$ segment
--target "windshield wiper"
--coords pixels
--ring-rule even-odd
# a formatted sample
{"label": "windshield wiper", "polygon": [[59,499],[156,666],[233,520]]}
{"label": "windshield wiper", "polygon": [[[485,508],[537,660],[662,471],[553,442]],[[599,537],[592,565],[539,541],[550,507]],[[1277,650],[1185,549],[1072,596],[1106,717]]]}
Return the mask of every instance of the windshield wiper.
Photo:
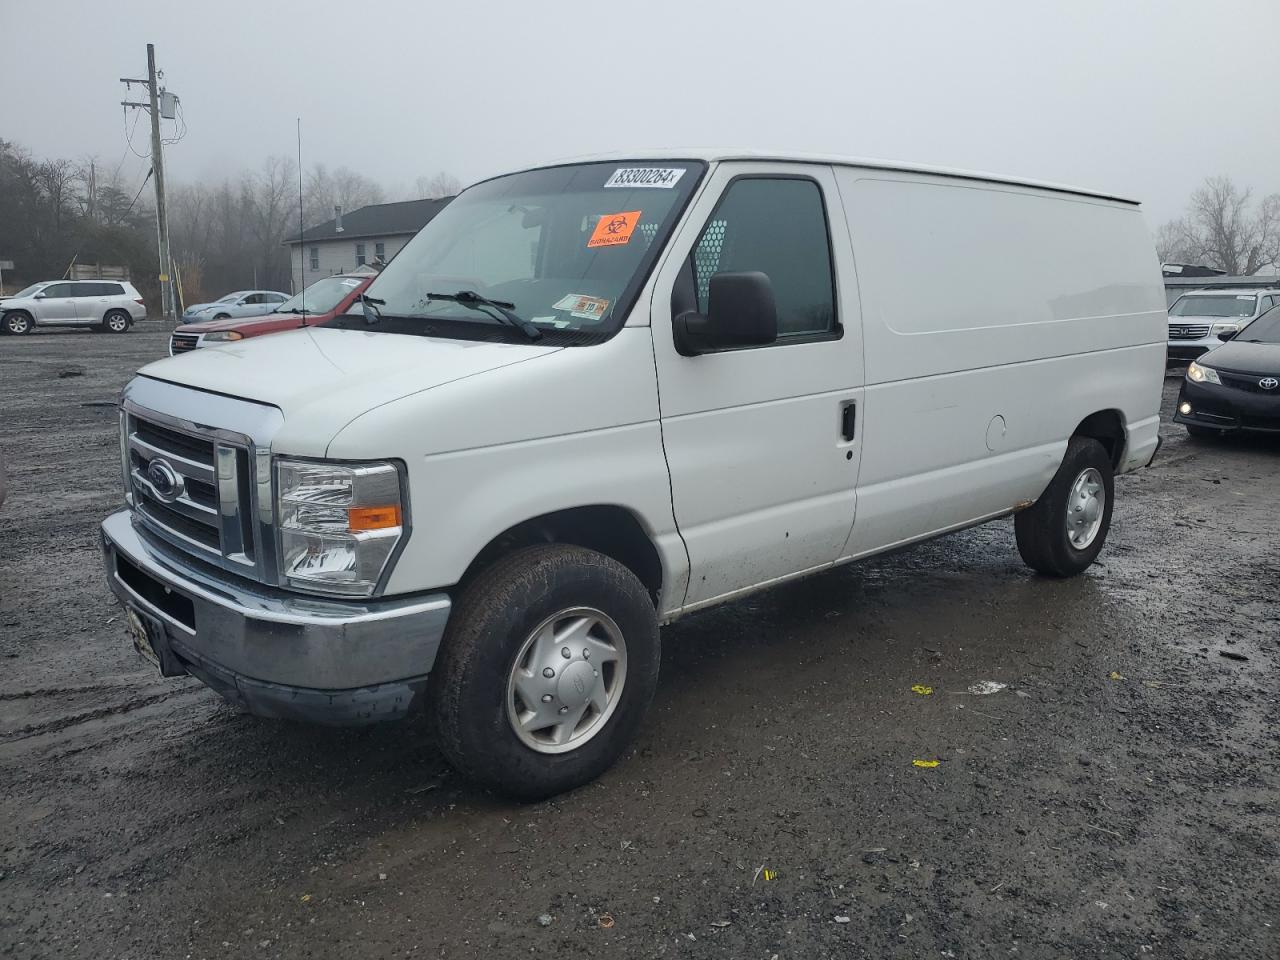
{"label": "windshield wiper", "polygon": [[371,297],[361,293],[360,300],[363,314],[366,325],[373,325],[379,322],[382,318],[381,312],[377,309],[381,305],[385,305],[385,300]]}
{"label": "windshield wiper", "polygon": [[459,291],[455,294],[448,294],[428,292],[424,298],[428,301],[437,300],[457,303],[483,313],[519,330],[531,340],[542,339],[543,333],[536,326],[512,312],[513,303],[488,299],[473,291]]}

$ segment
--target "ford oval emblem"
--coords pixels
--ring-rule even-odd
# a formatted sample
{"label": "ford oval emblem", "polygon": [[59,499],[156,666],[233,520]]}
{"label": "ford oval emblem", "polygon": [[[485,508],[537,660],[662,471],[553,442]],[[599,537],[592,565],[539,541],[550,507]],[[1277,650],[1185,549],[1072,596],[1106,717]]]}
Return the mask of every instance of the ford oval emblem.
{"label": "ford oval emblem", "polygon": [[155,458],[149,464],[146,471],[146,477],[157,498],[165,503],[171,503],[177,500],[184,491],[184,480],[165,459]]}
{"label": "ford oval emblem", "polygon": [[1261,388],[1267,390],[1272,390],[1280,386],[1280,379],[1273,377],[1266,377],[1260,379],[1258,383]]}

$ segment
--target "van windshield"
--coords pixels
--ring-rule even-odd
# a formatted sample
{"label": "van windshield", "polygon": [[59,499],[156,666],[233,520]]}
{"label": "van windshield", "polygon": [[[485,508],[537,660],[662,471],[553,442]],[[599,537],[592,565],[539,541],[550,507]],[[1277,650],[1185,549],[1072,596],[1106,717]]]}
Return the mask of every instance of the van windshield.
{"label": "van windshield", "polygon": [[484,182],[465,190],[411,240],[366,291],[384,318],[422,318],[435,331],[476,335],[524,338],[517,328],[503,324],[491,308],[432,298],[429,294],[455,295],[463,291],[510,305],[510,312],[536,327],[552,343],[590,343],[606,337],[619,327],[705,168],[700,162],[652,161],[576,164],[517,173]]}
{"label": "van windshield", "polygon": [[1221,296],[1194,296],[1188,295],[1180,298],[1169,311],[1169,315],[1175,317],[1245,317],[1252,316],[1256,307],[1257,300],[1255,296],[1249,295]]}

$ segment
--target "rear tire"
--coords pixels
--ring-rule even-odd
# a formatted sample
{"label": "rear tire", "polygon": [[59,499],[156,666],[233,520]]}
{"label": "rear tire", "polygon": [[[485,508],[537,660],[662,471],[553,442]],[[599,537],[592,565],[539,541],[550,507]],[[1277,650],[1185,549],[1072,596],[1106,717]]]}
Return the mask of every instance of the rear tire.
{"label": "rear tire", "polygon": [[452,612],[445,639],[429,679],[430,704],[440,747],[449,761],[464,775],[505,794],[528,801],[548,797],[590,782],[611,766],[634,739],[656,689],[660,657],[659,633],[653,600],[635,574],[612,558],[581,547],[551,544],[526,548],[500,559],[467,587]]}
{"label": "rear tire", "polygon": [[24,311],[17,310],[6,313],[0,323],[5,333],[17,335],[24,335],[30,333],[34,325],[32,316]]}
{"label": "rear tire", "polygon": [[1034,505],[1015,515],[1015,534],[1020,555],[1028,566],[1045,576],[1066,577],[1077,575],[1093,563],[1103,546],[1110,526],[1114,496],[1113,468],[1106,450],[1097,440],[1085,437],[1072,437],[1062,462],[1052,481]]}
{"label": "rear tire", "polygon": [[100,327],[102,331],[115,334],[122,334],[128,332],[132,322],[131,318],[126,312],[118,310],[110,310],[104,316]]}

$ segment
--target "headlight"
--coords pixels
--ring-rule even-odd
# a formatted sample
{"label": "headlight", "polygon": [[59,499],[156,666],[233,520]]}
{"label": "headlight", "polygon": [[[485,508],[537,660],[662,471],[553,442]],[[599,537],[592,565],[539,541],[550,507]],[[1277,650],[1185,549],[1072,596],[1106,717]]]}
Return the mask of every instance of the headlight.
{"label": "headlight", "polygon": [[403,514],[400,472],[392,463],[340,464],[280,459],[276,465],[277,518],[279,531],[279,570],[282,582],[311,591],[356,596],[371,596],[407,530]]}
{"label": "headlight", "polygon": [[214,342],[237,341],[243,339],[243,335],[235,331],[217,331],[204,334],[203,338],[204,342]]}
{"label": "headlight", "polygon": [[1212,324],[1210,335],[1213,336],[1226,332],[1235,333],[1239,331],[1240,325],[1234,322],[1217,322]]}
{"label": "headlight", "polygon": [[1189,364],[1186,375],[1189,380],[1199,383],[1206,382],[1220,385],[1221,381],[1217,373],[1214,369],[1203,366],[1193,361]]}

